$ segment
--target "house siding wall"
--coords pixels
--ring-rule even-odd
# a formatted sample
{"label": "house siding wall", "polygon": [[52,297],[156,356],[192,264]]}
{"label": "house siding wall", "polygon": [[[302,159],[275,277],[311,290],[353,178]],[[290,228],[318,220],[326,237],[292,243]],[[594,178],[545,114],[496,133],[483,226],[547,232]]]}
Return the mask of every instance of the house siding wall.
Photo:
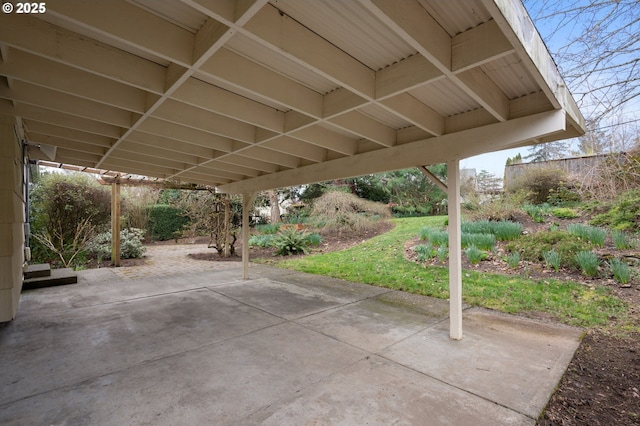
{"label": "house siding wall", "polygon": [[24,163],[22,145],[15,133],[15,118],[0,115],[0,322],[10,321],[16,316],[23,279],[23,267],[25,263],[24,248],[25,241],[24,228],[25,216],[24,175]]}

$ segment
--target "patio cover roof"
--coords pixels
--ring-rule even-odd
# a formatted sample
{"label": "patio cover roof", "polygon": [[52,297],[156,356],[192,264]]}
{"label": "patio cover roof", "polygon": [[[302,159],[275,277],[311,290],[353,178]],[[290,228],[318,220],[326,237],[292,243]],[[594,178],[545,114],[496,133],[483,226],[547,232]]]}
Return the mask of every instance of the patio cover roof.
{"label": "patio cover roof", "polygon": [[585,122],[520,1],[507,0],[268,0],[116,0],[102,1],[58,0],[45,3],[46,12],[35,14],[0,13],[0,114],[18,117],[28,143],[40,145],[52,161],[217,186],[223,192],[240,193],[455,160],[490,151],[583,135]]}

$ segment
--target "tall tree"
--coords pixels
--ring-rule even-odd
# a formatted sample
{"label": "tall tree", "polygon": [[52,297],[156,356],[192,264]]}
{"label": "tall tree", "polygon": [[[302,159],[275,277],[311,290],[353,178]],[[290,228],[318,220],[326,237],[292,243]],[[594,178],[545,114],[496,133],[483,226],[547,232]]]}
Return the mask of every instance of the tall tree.
{"label": "tall tree", "polygon": [[603,130],[599,128],[600,120],[591,120],[587,122],[587,130],[585,134],[578,139],[578,150],[573,154],[580,155],[590,155],[601,154],[608,150],[608,146],[609,137]]}
{"label": "tall tree", "polygon": [[534,145],[529,148],[530,152],[525,158],[533,162],[537,162],[548,161],[565,157],[568,152],[569,144],[564,141],[556,141],[558,142],[543,143]]}

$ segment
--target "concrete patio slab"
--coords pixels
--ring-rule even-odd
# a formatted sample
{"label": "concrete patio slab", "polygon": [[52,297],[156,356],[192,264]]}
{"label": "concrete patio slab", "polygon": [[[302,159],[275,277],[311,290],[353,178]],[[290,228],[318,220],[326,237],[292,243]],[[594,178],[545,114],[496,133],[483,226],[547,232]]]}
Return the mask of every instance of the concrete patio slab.
{"label": "concrete patio slab", "polygon": [[243,424],[286,425],[312,424],[317,425],[473,425],[479,426],[514,425],[528,425],[533,421],[526,416],[457,388],[428,377],[378,356],[372,356],[359,362],[288,399],[261,410],[248,418]]}
{"label": "concrete patio slab", "polygon": [[448,316],[448,302],[440,299],[428,299],[415,295],[393,291],[375,297],[303,318],[298,322],[312,329],[352,345],[375,353],[440,321],[446,320]]}
{"label": "concrete patio slab", "polygon": [[580,337],[580,330],[555,324],[546,324],[476,308],[464,311],[464,339],[460,341],[449,340],[447,324],[441,323],[413,336],[400,343],[381,352],[382,356],[460,388],[534,418],[538,416],[562,376],[578,345]]}
{"label": "concrete patio slab", "polygon": [[[80,284],[26,292],[17,319],[0,328],[0,424],[179,424],[534,424],[579,343],[582,330],[474,309],[465,310],[465,338],[459,342],[448,339],[447,302],[366,285],[253,265],[251,280],[241,281],[239,268],[130,280],[117,278],[92,283],[86,273]],[[96,277],[103,280],[110,275],[102,272]]]}

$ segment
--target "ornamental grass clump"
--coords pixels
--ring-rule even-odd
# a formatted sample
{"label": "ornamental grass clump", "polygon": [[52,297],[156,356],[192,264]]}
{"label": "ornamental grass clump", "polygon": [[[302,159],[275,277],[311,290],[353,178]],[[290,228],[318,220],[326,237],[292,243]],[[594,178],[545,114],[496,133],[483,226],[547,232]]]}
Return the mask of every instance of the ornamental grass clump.
{"label": "ornamental grass clump", "polygon": [[508,254],[504,259],[507,264],[511,269],[515,269],[518,267],[520,260],[520,253],[516,252],[511,252],[513,253]]}
{"label": "ornamental grass clump", "polygon": [[502,241],[510,241],[515,239],[519,237],[522,233],[523,228],[521,224],[516,222],[504,221],[494,222],[493,228],[493,232],[497,240]]}
{"label": "ornamental grass clump", "polygon": [[603,247],[606,238],[607,232],[602,228],[576,223],[570,224],[567,227],[568,232],[586,241],[599,247]]}
{"label": "ornamental grass clump", "polygon": [[596,254],[592,251],[580,251],[575,257],[576,262],[580,268],[583,273],[588,277],[596,277],[598,274],[598,268],[600,263],[598,258]]}
{"label": "ornamental grass clump", "polygon": [[631,271],[627,263],[616,258],[614,258],[609,262],[609,266],[614,278],[618,283],[622,284],[626,284],[630,281],[631,277]]}
{"label": "ornamental grass clump", "polygon": [[265,234],[270,235],[275,234],[279,231],[280,227],[280,224],[276,223],[269,223],[267,224],[261,224],[256,226],[256,231],[260,232],[261,234]]}
{"label": "ornamental grass clump", "polygon": [[556,249],[551,249],[553,250],[548,251],[543,254],[544,259],[547,266],[552,268],[557,272],[559,271],[561,263],[561,254],[554,250]]}
{"label": "ornamental grass clump", "polygon": [[420,239],[424,241],[429,241],[433,246],[438,247],[448,247],[448,232],[441,230],[427,227],[423,227],[420,231]]}
{"label": "ornamental grass clump", "polygon": [[448,259],[448,250],[447,246],[442,245],[437,249],[437,253],[436,253],[438,258],[441,263],[445,263]]}
{"label": "ornamental grass clump", "polygon": [[486,258],[486,253],[477,247],[473,245],[470,245],[465,251],[465,255],[466,253],[467,257],[472,264],[478,264],[478,263]]}
{"label": "ornamental grass clump", "polygon": [[414,249],[417,254],[417,258],[419,262],[424,262],[430,259],[436,255],[436,251],[431,243],[429,242],[423,244],[417,245]]}
{"label": "ornamental grass clump", "polygon": [[616,249],[621,250],[631,249],[635,247],[635,243],[634,239],[624,232],[619,230],[613,230],[611,235]]}
{"label": "ornamental grass clump", "polygon": [[588,231],[588,238],[589,242],[590,242],[598,247],[603,247],[607,234],[606,230],[602,228],[595,227],[591,227]]}
{"label": "ornamental grass clump", "polygon": [[493,234],[498,241],[507,241],[512,240],[520,236],[522,232],[522,226],[520,223],[503,220],[501,221],[497,221],[479,220],[481,221],[469,222],[463,222],[461,225],[461,230],[463,233],[474,234]]}
{"label": "ornamental grass clump", "polygon": [[475,233],[471,234],[463,232],[461,236],[461,243],[462,247],[467,247],[474,246],[482,250],[492,250],[496,243],[495,235],[486,233],[486,234]]}

